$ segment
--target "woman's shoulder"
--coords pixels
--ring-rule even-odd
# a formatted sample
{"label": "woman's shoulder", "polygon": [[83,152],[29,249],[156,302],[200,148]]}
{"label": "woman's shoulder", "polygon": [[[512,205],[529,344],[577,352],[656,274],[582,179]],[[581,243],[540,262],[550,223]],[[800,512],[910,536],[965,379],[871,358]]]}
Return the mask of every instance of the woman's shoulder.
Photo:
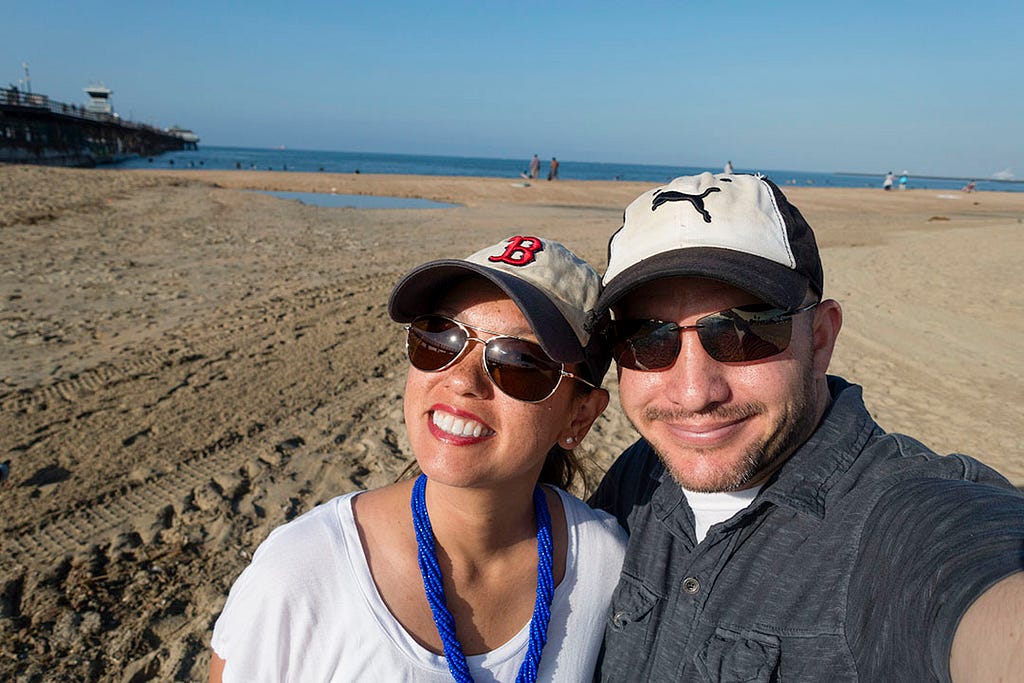
{"label": "woman's shoulder", "polygon": [[586,534],[593,534],[611,541],[616,545],[624,548],[627,538],[626,534],[614,517],[605,511],[592,508],[579,498],[561,489],[556,488],[562,501],[566,516],[567,525]]}
{"label": "woman's shoulder", "polygon": [[[339,613],[351,614],[359,610],[366,592],[352,544],[351,502],[354,492],[329,500],[274,530],[258,548],[251,562],[233,584],[223,610],[215,626],[212,642],[215,652],[230,663],[240,680],[262,680],[258,673],[278,670],[283,665],[280,657],[313,649],[309,643],[337,637],[349,622],[332,618]],[[302,666],[320,664],[318,660],[303,661]]]}
{"label": "woman's shoulder", "polygon": [[259,546],[253,556],[254,562],[270,555],[309,557],[311,553],[316,554],[333,552],[339,544],[344,544],[345,535],[352,522],[351,501],[360,492],[354,492],[338,496],[320,504],[290,521],[275,528]]}

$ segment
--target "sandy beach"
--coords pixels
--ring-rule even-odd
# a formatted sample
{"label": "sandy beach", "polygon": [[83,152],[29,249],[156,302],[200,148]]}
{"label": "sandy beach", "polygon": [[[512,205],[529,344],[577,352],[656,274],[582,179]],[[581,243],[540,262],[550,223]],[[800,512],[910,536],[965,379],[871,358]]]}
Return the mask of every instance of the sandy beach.
{"label": "sandy beach", "polygon": [[[428,259],[469,253],[513,233],[534,233],[560,240],[603,271],[608,237],[619,227],[624,206],[650,185],[643,183],[565,181],[525,184],[516,179],[209,171],[109,171],[0,166],[0,462],[9,461],[9,479],[0,490],[0,678],[7,680],[205,680],[210,633],[232,582],[272,528],[343,492],[390,483],[412,460],[401,418],[405,362],[401,328],[387,317],[386,300],[392,286],[407,269]],[[864,386],[867,406],[884,429],[909,433],[939,452],[972,454],[1024,487],[1024,391],[1017,378],[1024,373],[1024,310],[1018,290],[1024,281],[1024,193],[905,191],[784,187],[816,231],[825,266],[826,295],[841,302],[846,316],[831,371]],[[275,190],[417,197],[458,204],[455,208],[404,210],[318,208],[246,190]],[[613,371],[606,380],[613,401],[583,446],[598,475],[636,435],[620,412]]]}

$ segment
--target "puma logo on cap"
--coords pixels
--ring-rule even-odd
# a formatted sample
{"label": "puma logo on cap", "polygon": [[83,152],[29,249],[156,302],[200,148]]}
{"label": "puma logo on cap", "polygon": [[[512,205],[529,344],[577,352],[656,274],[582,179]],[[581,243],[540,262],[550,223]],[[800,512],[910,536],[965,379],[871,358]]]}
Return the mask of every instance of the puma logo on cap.
{"label": "puma logo on cap", "polygon": [[697,195],[689,194],[673,190],[663,191],[659,191],[655,193],[651,210],[654,211],[661,205],[670,201],[689,201],[702,216],[705,222],[711,223],[711,217],[709,212],[705,208],[703,199],[713,192],[719,192],[722,190],[717,187],[710,187],[701,194]]}

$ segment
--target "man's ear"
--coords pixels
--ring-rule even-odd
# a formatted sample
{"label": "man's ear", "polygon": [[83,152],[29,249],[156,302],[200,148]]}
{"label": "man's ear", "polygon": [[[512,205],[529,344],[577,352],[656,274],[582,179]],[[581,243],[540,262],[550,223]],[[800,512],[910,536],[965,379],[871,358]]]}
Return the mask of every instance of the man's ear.
{"label": "man's ear", "polygon": [[816,376],[824,377],[828,369],[842,323],[843,318],[841,306],[836,300],[826,299],[819,303],[814,311],[813,332],[813,363]]}

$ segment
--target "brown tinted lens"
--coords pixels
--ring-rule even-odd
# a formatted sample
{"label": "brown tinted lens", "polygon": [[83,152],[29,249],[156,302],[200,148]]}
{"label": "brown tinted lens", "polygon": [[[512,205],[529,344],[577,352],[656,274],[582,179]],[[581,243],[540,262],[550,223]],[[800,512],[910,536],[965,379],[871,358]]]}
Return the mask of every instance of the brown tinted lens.
{"label": "brown tinted lens", "polygon": [[485,364],[488,374],[497,387],[512,398],[529,402],[541,401],[551,395],[559,383],[561,375],[561,364],[550,359],[539,345],[524,340],[498,337],[487,342],[485,353]]}
{"label": "brown tinted lens", "polygon": [[465,347],[467,340],[467,334],[452,321],[439,316],[426,316],[417,319],[410,324],[407,341],[407,350],[411,364],[418,369],[429,372],[440,370],[455,360]]}
{"label": "brown tinted lens", "polygon": [[741,362],[758,360],[774,356],[787,348],[791,339],[792,318],[777,309],[767,309],[763,311],[754,311],[738,308],[706,316],[698,320],[698,334],[703,347],[710,356],[719,362]]}
{"label": "brown tinted lens", "polygon": [[674,362],[680,350],[679,336],[680,332],[679,326],[673,323],[650,320],[626,320],[614,322],[615,341],[613,345],[613,357],[620,366],[635,370],[648,371],[658,370],[670,367]]}

